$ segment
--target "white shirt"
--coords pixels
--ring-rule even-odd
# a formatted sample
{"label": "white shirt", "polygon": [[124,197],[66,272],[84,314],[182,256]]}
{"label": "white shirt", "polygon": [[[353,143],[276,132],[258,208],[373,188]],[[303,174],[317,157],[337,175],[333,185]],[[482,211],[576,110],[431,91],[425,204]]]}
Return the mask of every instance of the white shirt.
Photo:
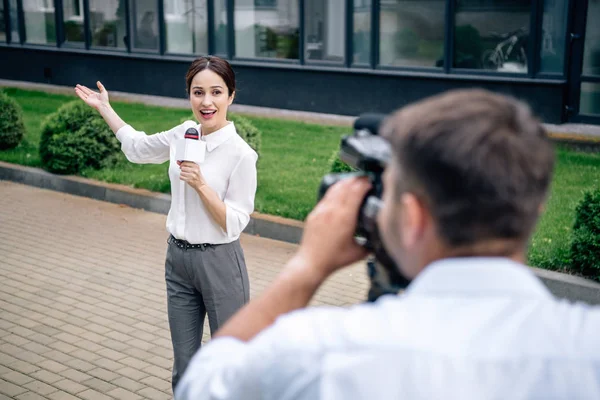
{"label": "white shirt", "polygon": [[176,399],[279,399],[475,399],[600,399],[600,309],[555,299],[527,267],[499,258],[471,258],[439,261],[427,267],[401,296],[384,296],[374,303],[358,305],[351,308],[311,308],[291,313],[278,319],[275,324],[247,344],[232,338],[218,338],[204,346],[194,357],[176,391]]}
{"label": "white shirt", "polygon": [[167,131],[150,135],[136,130],[128,124],[117,131],[116,135],[121,144],[122,150],[129,161],[136,163],[150,163],[159,164],[169,160],[169,175],[171,186],[171,204],[166,223],[167,229],[175,238],[185,240],[194,244],[204,243],[219,244],[232,242],[238,238],[250,220],[250,215],[253,211],[257,182],[256,162],[258,155],[237,133],[233,122],[218,130],[199,139],[206,142],[206,153],[204,162],[200,164],[200,169],[209,187],[213,189],[226,206],[226,231],[212,218],[196,191],[186,183],[180,180],[180,169],[176,162],[176,141],[184,137],[185,131],[191,127],[197,128],[200,133],[201,127],[192,121],[187,121]]}

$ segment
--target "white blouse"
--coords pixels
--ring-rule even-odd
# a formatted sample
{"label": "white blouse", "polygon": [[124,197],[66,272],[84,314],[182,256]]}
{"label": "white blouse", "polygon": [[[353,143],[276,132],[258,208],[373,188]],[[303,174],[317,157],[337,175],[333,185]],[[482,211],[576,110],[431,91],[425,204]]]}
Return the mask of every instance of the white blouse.
{"label": "white blouse", "polygon": [[206,142],[206,153],[204,162],[200,164],[200,169],[208,185],[215,191],[226,206],[226,231],[213,219],[196,191],[186,183],[180,180],[180,170],[175,158],[177,140],[183,138],[186,130],[193,126],[201,132],[200,126],[192,121],[187,121],[167,131],[150,135],[135,129],[127,124],[117,131],[116,136],[122,144],[121,148],[129,161],[141,164],[147,163],[160,164],[170,160],[169,175],[171,186],[171,204],[167,219],[167,229],[175,238],[185,240],[193,244],[205,243],[216,244],[228,243],[237,240],[249,221],[254,208],[254,201],[257,184],[256,164],[258,155],[237,133],[233,121],[219,130],[199,139]]}

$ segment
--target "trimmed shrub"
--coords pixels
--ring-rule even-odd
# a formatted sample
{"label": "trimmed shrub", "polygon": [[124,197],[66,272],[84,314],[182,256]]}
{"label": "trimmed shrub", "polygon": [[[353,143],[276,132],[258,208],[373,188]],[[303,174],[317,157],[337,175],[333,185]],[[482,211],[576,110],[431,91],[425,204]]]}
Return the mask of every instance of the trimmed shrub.
{"label": "trimmed shrub", "polygon": [[339,173],[354,172],[355,170],[347,164],[340,159],[339,155],[339,151],[337,148],[332,155],[329,161],[330,169],[330,173]]}
{"label": "trimmed shrub", "polygon": [[576,212],[571,249],[572,270],[580,273],[585,277],[600,281],[600,188],[595,190],[586,192],[583,198],[576,208]]}
{"label": "trimmed shrub", "polygon": [[[238,135],[258,154],[260,160],[261,137],[261,133],[252,123],[248,118],[236,114],[228,113],[228,120],[233,122],[236,128]],[[193,114],[189,117],[183,118],[180,122],[182,123],[189,120],[196,121],[196,120]]]}
{"label": "trimmed shrub", "polygon": [[5,93],[0,91],[0,150],[4,150],[14,148],[20,143],[24,136],[25,132],[25,127],[23,121],[23,112],[21,106],[12,98]]}
{"label": "trimmed shrub", "polygon": [[46,118],[43,123],[39,149],[42,166],[50,172],[62,174],[76,174],[86,167],[98,169],[109,165],[115,161],[120,153],[120,144],[106,123],[96,111],[79,100],[62,105],[57,111]]}

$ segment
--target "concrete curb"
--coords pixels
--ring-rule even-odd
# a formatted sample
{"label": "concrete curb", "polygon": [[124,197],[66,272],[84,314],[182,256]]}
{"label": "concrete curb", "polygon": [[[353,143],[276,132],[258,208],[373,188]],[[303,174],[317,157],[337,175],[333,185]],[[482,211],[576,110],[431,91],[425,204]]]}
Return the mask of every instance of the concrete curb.
{"label": "concrete curb", "polygon": [[[123,185],[106,183],[75,176],[66,176],[52,174],[41,169],[23,166],[0,161],[0,180],[7,180],[15,182],[113,203],[122,204],[152,212],[167,214],[169,209],[171,197],[165,194],[153,192],[143,189],[136,189]],[[600,284],[577,276],[536,268],[532,268],[533,272],[538,276],[555,296],[572,301],[580,301],[590,304],[600,304]],[[253,235],[298,244],[301,238],[303,229],[303,223],[299,221],[257,213],[253,213],[250,222],[244,232]]]}
{"label": "concrete curb", "polygon": [[[41,169],[13,164],[0,161],[0,180],[7,180],[28,185],[62,192],[128,206],[166,215],[170,209],[171,195],[153,192],[143,189],[136,189],[124,185],[107,183],[75,176],[66,176],[53,174]],[[298,244],[301,238],[303,224],[297,221],[279,217],[257,213],[252,213],[250,222],[244,231],[245,233]]]}

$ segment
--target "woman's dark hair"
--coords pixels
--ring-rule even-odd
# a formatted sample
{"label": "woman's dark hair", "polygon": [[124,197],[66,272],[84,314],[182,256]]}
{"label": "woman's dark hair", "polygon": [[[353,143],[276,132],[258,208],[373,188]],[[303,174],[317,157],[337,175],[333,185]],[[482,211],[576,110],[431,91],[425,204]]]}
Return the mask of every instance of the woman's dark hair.
{"label": "woman's dark hair", "polygon": [[220,76],[226,84],[228,91],[228,96],[231,96],[235,90],[235,74],[229,63],[225,60],[219,57],[213,56],[203,56],[194,60],[191,64],[186,74],[186,92],[189,94],[192,81],[195,75],[203,70],[208,69],[214,72]]}

